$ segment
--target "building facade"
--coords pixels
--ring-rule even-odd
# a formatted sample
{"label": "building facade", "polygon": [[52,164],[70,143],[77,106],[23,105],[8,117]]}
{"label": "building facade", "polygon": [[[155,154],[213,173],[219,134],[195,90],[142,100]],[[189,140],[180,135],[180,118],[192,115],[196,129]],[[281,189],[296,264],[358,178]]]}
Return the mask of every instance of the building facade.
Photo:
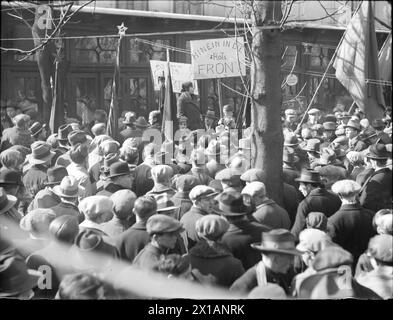
{"label": "building facade", "polygon": [[[89,121],[95,109],[109,109],[113,73],[116,55],[117,37],[110,37],[117,34],[117,26],[123,22],[129,35],[124,39],[120,54],[121,75],[119,101],[121,111],[133,110],[139,115],[147,116],[149,111],[158,109],[159,92],[154,90],[149,60],[167,61],[166,47],[171,46],[169,61],[191,63],[190,40],[235,36],[235,23],[239,30],[244,28],[241,12],[233,6],[233,1],[157,1],[97,1],[76,14],[72,21],[64,27],[65,40],[57,40],[57,46],[64,45],[65,59],[67,63],[65,97],[67,115]],[[348,6],[343,6],[341,1],[324,1],[323,9],[316,0],[295,3],[288,20],[297,21],[310,20],[325,16],[329,13],[334,15],[321,21],[297,23],[283,32],[282,58],[283,107],[305,108],[321,78],[356,6],[356,2],[350,2]],[[1,100],[6,101],[15,101],[22,106],[35,104],[39,110],[42,104],[41,82],[35,56],[19,61],[23,56],[9,52],[1,52]],[[330,109],[340,101],[347,106],[352,102],[344,89],[335,78],[332,68],[315,100],[322,108]],[[9,4],[2,2],[2,39],[31,39],[31,32],[27,26],[8,14],[12,9]],[[232,104],[238,112],[244,103],[244,87],[246,77],[243,81],[239,78],[227,78],[222,80],[222,104]],[[218,80],[198,80],[200,104],[203,110],[213,106],[218,107]],[[391,5],[386,1],[374,3],[376,15],[389,26],[391,19],[387,12]],[[33,47],[33,40],[2,40],[2,47],[29,49]],[[387,27],[377,22],[378,45],[382,45],[389,31]],[[298,76],[297,84],[290,86],[285,84],[285,76],[291,72]],[[26,20],[34,19],[34,15],[27,9],[23,9]]]}

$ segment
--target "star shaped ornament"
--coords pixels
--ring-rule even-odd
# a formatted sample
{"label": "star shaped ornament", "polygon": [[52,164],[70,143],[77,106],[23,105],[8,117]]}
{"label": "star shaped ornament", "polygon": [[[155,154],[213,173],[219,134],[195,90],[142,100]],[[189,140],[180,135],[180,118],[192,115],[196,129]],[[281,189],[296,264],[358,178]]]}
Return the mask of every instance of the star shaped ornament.
{"label": "star shaped ornament", "polygon": [[118,30],[119,30],[119,34],[120,36],[124,36],[126,31],[128,28],[124,26],[124,23],[123,23],[119,26],[117,26]]}

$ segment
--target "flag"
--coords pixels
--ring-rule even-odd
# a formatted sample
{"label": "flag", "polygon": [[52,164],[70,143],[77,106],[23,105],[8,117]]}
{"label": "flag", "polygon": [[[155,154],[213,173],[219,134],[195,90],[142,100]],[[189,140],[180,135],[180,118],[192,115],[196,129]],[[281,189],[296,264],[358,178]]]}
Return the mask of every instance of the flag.
{"label": "flag", "polygon": [[111,136],[113,139],[117,139],[118,131],[118,117],[119,119],[118,112],[119,107],[118,104],[118,91],[120,79],[120,50],[121,38],[119,38],[115,67],[112,83],[111,98],[109,113],[107,123],[106,129],[107,135]]}
{"label": "flag", "polygon": [[351,19],[343,36],[342,42],[337,49],[337,54],[333,66],[336,70],[335,74],[337,78],[348,91],[356,104],[365,114],[367,118],[371,121],[378,118],[382,118],[384,113],[384,101],[382,87],[380,83],[375,81],[380,81],[378,61],[378,49],[375,31],[374,18],[371,1],[363,1],[358,10]]}
{"label": "flag", "polygon": [[162,132],[166,135],[164,136],[170,138],[173,142],[173,133],[177,128],[177,120],[176,116],[177,111],[176,100],[175,94],[173,92],[171,76],[170,68],[168,63],[168,67],[167,77],[165,83],[165,95],[163,108],[162,119]]}
{"label": "flag", "polygon": [[380,79],[384,81],[388,81],[391,82],[392,80],[392,51],[391,53],[392,47],[392,33],[390,33],[384,43],[379,53],[379,58],[378,56],[379,63]]}

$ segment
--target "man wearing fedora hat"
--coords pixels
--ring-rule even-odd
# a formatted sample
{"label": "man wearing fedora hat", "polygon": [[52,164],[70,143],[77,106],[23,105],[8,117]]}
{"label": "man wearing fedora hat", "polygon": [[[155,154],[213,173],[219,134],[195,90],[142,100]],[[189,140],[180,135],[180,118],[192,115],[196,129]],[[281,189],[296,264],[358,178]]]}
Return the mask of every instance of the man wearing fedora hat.
{"label": "man wearing fedora hat", "polygon": [[204,122],[205,134],[211,136],[209,137],[214,138],[216,137],[216,133],[214,128],[214,124],[217,119],[217,118],[214,111],[212,110],[207,110],[205,115],[204,118]]}
{"label": "man wearing fedora hat", "polygon": [[[2,218],[0,225],[1,235],[7,235],[11,229],[8,228],[8,223],[15,224],[19,225],[19,223],[23,217],[18,211],[15,206],[17,202],[17,198],[15,196],[9,195],[5,192],[4,188],[0,187],[0,218]],[[3,221],[4,218],[9,221]],[[12,232],[10,236],[14,237]],[[10,228],[14,227],[12,224]]]}
{"label": "man wearing fedora hat", "polygon": [[78,205],[79,199],[83,196],[85,192],[83,187],[79,186],[78,181],[72,176],[67,175],[61,180],[60,184],[56,185],[52,188],[53,193],[62,200],[56,205],[50,208],[55,212],[57,216],[67,215],[71,215],[78,218],[78,221],[81,222],[84,220],[83,214],[79,212]]}
{"label": "man wearing fedora hat", "polygon": [[317,171],[309,170],[303,170],[299,178],[295,179],[300,183],[299,189],[305,198],[300,203],[298,207],[294,224],[291,230],[292,233],[297,239],[300,232],[305,228],[307,215],[311,212],[322,212],[328,217],[334,214],[341,206],[341,201],[338,196],[326,190]]}
{"label": "man wearing fedora hat", "polygon": [[295,154],[299,159],[299,161],[296,166],[298,170],[308,167],[308,159],[307,152],[302,149],[299,145],[299,141],[301,141],[295,134],[291,133],[288,133],[284,134],[284,147],[289,147],[293,149],[295,153]]}
{"label": "man wearing fedora hat", "polygon": [[228,188],[227,190],[215,197],[215,199],[218,203],[218,209],[213,210],[217,213],[221,215],[227,219],[229,223],[229,228],[222,238],[222,243],[227,246],[234,256],[241,261],[245,271],[259,261],[259,256],[255,251],[251,249],[250,244],[259,240],[261,232],[270,230],[270,228],[255,221],[251,221],[248,217],[248,209],[245,204],[242,195],[234,189]]}
{"label": "man wearing fedora hat", "polygon": [[179,207],[177,220],[180,220],[184,214],[190,210],[193,204],[189,197],[189,194],[192,189],[200,183],[197,178],[189,174],[184,174],[179,176],[175,179],[175,183],[177,192],[173,195],[172,200],[175,205]]}
{"label": "man wearing fedora hat", "polygon": [[30,146],[33,141],[30,132],[28,131],[30,120],[30,116],[23,114],[17,114],[12,120],[14,124],[13,128],[8,128],[3,131],[0,143],[0,152],[5,150],[14,145],[21,145],[26,147],[30,147]]}
{"label": "man wearing fedora hat", "polygon": [[61,125],[58,129],[58,132],[56,137],[59,143],[58,149],[63,152],[62,153],[62,154],[66,153],[69,149],[68,140],[68,134],[72,131],[72,127],[68,124],[63,124],[65,125]]}
{"label": "man wearing fedora hat", "polygon": [[298,123],[297,122],[297,114],[296,110],[292,109],[293,108],[289,108],[284,111],[285,117],[284,124],[283,122],[284,131],[289,132],[294,132],[297,128]]}
{"label": "man wearing fedora hat", "polygon": [[384,121],[381,119],[376,119],[372,121],[371,126],[374,128],[376,136],[375,139],[379,142],[377,143],[390,144],[392,143],[392,139],[384,130],[386,126]]}
{"label": "man wearing fedora hat", "polygon": [[56,166],[48,169],[47,172],[48,179],[45,183],[45,188],[39,191],[35,196],[33,200],[30,204],[28,210],[30,211],[34,209],[41,208],[51,208],[61,203],[61,198],[53,192],[53,187],[60,184],[63,178],[68,175],[66,168],[61,166]]}
{"label": "man wearing fedora hat", "polygon": [[197,100],[194,94],[194,88],[192,83],[193,82],[189,81],[182,84],[182,92],[179,97],[177,101],[177,119],[181,116],[187,116],[189,123],[189,128],[191,131],[203,128],[202,118],[202,114]]}
{"label": "man wearing fedora hat", "polygon": [[51,161],[55,154],[51,149],[50,145],[44,142],[40,141],[36,141],[31,145],[32,153],[27,156],[27,160],[31,166],[27,171],[23,178],[23,182],[27,190],[30,194],[32,198],[42,189],[44,188],[44,184],[47,180],[47,170],[51,163]]}
{"label": "man wearing fedora hat", "polygon": [[9,195],[15,196],[18,200],[16,206],[23,216],[26,213],[28,205],[32,200],[29,195],[25,190],[22,180],[22,176],[20,172],[8,169],[2,169],[0,172],[0,187],[4,188],[5,192]]}
{"label": "man wearing fedora hat", "polygon": [[320,157],[320,145],[321,143],[319,139],[318,139],[313,138],[308,140],[306,146],[303,147],[303,150],[307,152],[308,159],[308,163],[309,167],[311,167],[315,161],[316,163]]}
{"label": "man wearing fedora hat", "polygon": [[348,139],[348,151],[362,151],[367,148],[367,147],[366,143],[362,141],[360,137],[361,127],[359,122],[355,120],[349,120],[347,124],[344,126],[345,130],[345,134]]}
{"label": "man wearing fedora hat", "polygon": [[278,285],[284,290],[288,296],[291,292],[291,282],[295,275],[293,266],[295,257],[304,254],[295,248],[295,237],[287,230],[283,229],[275,229],[268,232],[262,232],[262,241],[258,243],[251,243],[250,245],[253,249],[258,251],[262,254],[262,258],[243,275],[232,284],[229,290],[248,293],[256,287],[263,287],[270,283],[274,283]]}
{"label": "man wearing fedora hat", "polygon": [[159,261],[161,256],[167,254],[169,250],[174,249],[177,242],[179,233],[185,230],[183,229],[182,223],[175,219],[163,214],[154,214],[146,221],[146,229],[151,238],[150,242],[146,245],[142,251],[140,251],[133,261],[133,265],[144,270],[153,270]]}
{"label": "man wearing fedora hat", "polygon": [[120,190],[126,189],[131,190],[133,181],[133,177],[129,168],[128,163],[118,161],[110,165],[109,170],[109,174],[101,190],[98,190],[97,195],[100,195],[109,197],[116,192]]}
{"label": "man wearing fedora hat", "polygon": [[[90,145],[90,141],[87,137],[87,133],[81,130],[72,130],[73,131],[69,132],[67,137],[69,145],[72,147],[74,146],[81,145],[85,146],[88,149]],[[61,165],[67,167],[72,162],[70,158],[70,150],[71,152],[70,148],[69,150],[59,157],[56,161],[56,165]],[[70,125],[71,129],[72,129],[72,126]]]}
{"label": "man wearing fedora hat", "polygon": [[375,211],[386,208],[391,208],[392,202],[392,172],[386,165],[389,155],[385,145],[383,144],[377,144],[370,146],[369,151],[366,155],[367,159],[369,160],[374,171],[367,179],[364,183],[360,191],[360,204],[365,208]]}
{"label": "man wearing fedora hat", "polygon": [[329,146],[334,140],[336,137],[335,133],[336,127],[336,123],[331,121],[328,121],[323,123],[323,131],[322,135],[323,141],[321,145],[321,148]]}

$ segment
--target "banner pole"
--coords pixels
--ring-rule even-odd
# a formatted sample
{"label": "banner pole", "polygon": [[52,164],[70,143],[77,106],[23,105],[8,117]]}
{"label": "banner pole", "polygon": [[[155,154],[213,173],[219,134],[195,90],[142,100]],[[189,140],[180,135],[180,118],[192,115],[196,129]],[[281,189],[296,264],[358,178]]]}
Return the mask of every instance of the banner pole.
{"label": "banner pole", "polygon": [[222,95],[221,80],[219,77],[217,80],[218,92],[219,106],[220,114],[220,118],[223,118],[223,112]]}

